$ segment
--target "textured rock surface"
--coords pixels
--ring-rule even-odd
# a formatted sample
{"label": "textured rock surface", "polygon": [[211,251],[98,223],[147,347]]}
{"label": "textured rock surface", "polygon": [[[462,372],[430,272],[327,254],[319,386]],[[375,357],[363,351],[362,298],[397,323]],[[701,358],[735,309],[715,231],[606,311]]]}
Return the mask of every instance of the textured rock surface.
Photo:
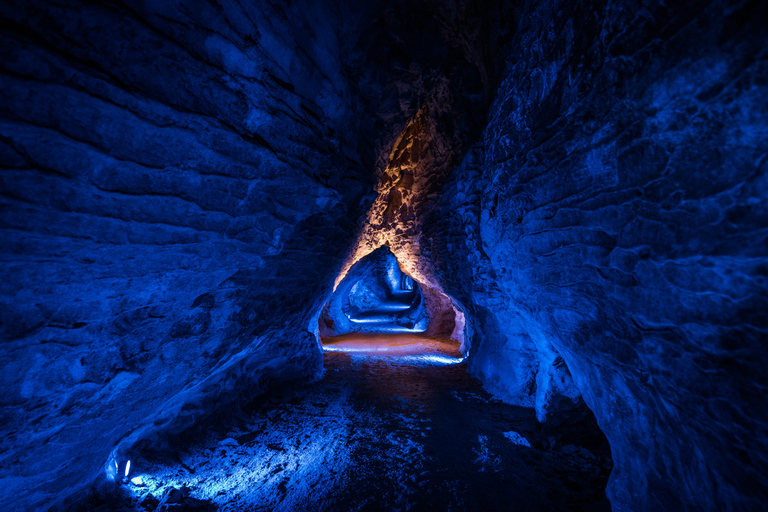
{"label": "textured rock surface", "polygon": [[[388,29],[389,62],[385,63],[386,79],[379,115],[386,129],[378,135],[375,198],[364,219],[354,247],[336,281],[337,286],[355,263],[383,245],[387,245],[396,257],[403,270],[421,284],[427,310],[447,312],[445,318],[433,319],[430,325],[440,331],[427,334],[442,336],[443,328],[452,324],[456,326],[451,338],[464,342],[463,313],[444,292],[430,261],[421,257],[422,220],[441,189],[450,170],[461,161],[462,154],[482,129],[484,115],[493,93],[498,55],[503,51],[514,16],[507,2],[440,2],[418,3],[410,12],[399,11],[403,17]],[[398,10],[385,10],[384,20],[391,24]],[[395,88],[400,109],[391,107]]]}
{"label": "textured rock surface", "polygon": [[768,64],[766,60],[766,8],[758,2],[695,2],[664,5],[618,2],[556,6],[530,2],[509,55],[508,70],[489,115],[489,125],[480,143],[454,171],[422,236],[422,252],[432,263],[447,292],[462,304],[474,331],[472,369],[494,389],[513,398],[528,389],[541,414],[556,408],[550,397],[569,394],[575,383],[611,442],[615,465],[608,491],[614,510],[760,510],[768,498],[766,428],[766,284],[768,221]]}
{"label": "textured rock surface", "polygon": [[491,392],[514,404],[535,407],[539,420],[564,421],[591,408],[611,444],[615,464],[607,493],[615,510],[760,510],[767,499],[768,449],[766,409],[768,237],[768,118],[767,7],[761,1],[521,3],[460,1],[298,2],[115,1],[9,1],[0,6],[2,62],[0,72],[0,390],[0,501],[12,510],[55,504],[94,480],[111,453],[123,458],[137,441],[154,448],[223,406],[262,391],[278,380],[316,378],[322,366],[315,331],[323,303],[354,264],[385,243],[421,288],[426,310],[448,312],[474,372]]}
{"label": "textured rock surface", "polygon": [[[343,280],[335,290],[330,300],[324,305],[319,321],[319,336],[323,338],[356,332],[369,333],[400,332],[414,332],[423,333],[427,331],[431,318],[439,317],[441,312],[428,311],[425,307],[419,284],[402,272],[395,257],[386,246],[382,246],[357,262],[348,272]],[[453,325],[449,325],[444,335],[450,335],[453,330]]]}
{"label": "textured rock surface", "polygon": [[0,158],[2,162],[1,320],[2,324],[0,502],[11,509],[48,505],[94,480],[115,446],[127,448],[139,440],[157,443],[157,435],[177,432],[225,403],[257,393],[274,380],[315,378],[321,368],[320,352],[308,324],[330,289],[371,186],[373,113],[366,111],[359,87],[345,76],[344,43],[356,40],[345,28],[346,18],[328,7],[192,2],[128,2],[102,6],[84,2],[24,2],[4,2],[0,88]]}

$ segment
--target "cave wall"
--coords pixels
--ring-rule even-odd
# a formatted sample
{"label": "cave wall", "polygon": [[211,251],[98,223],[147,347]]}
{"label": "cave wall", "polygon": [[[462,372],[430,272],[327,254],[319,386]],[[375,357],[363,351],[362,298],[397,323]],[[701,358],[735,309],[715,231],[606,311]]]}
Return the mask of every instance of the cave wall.
{"label": "cave wall", "polygon": [[0,398],[0,500],[7,509],[30,509],[54,504],[101,477],[110,452],[122,458],[138,441],[152,446],[226,404],[255,395],[277,380],[316,378],[321,370],[320,348],[307,326],[332,287],[372,184],[374,114],[370,92],[349,77],[358,56],[347,48],[357,40],[361,12],[343,2],[255,3],[188,1],[40,2],[24,1],[2,3],[0,98],[1,305]]}
{"label": "cave wall", "polygon": [[313,379],[320,370],[320,353],[311,330],[339,272],[387,241],[407,272],[424,283],[427,306],[453,312],[470,354],[470,368],[492,392],[510,402],[534,407],[543,422],[588,404],[611,442],[615,466],[608,492],[615,510],[704,509],[760,509],[768,487],[765,432],[766,232],[766,8],[758,2],[555,2],[409,1],[355,2],[117,1],[100,3],[73,1],[6,1],[0,8],[3,59],[0,71],[0,262],[0,387],[0,500],[15,509],[54,503],[98,478],[110,452],[122,456],[137,442],[155,446],[215,410],[285,379]]}
{"label": "cave wall", "polygon": [[462,305],[473,332],[470,368],[492,390],[509,401],[533,404],[542,419],[583,397],[609,439],[615,464],[607,492],[615,510],[761,510],[767,498],[768,472],[765,406],[768,242],[768,74],[765,2],[528,2],[521,11],[507,66],[483,136],[454,170],[424,225],[422,253],[434,266],[444,289]]}

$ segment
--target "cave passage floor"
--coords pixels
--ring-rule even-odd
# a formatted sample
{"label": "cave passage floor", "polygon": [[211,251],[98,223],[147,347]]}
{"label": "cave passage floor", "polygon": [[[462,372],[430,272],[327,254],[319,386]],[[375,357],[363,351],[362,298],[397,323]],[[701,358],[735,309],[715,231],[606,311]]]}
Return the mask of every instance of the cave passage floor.
{"label": "cave passage floor", "polygon": [[[492,398],[467,371],[467,362],[461,362],[456,346],[434,345],[434,340],[405,341],[394,336],[392,346],[402,345],[394,351],[383,350],[368,338],[357,343],[349,337],[335,349],[358,349],[350,353],[329,350],[324,353],[325,374],[321,381],[301,387],[284,387],[259,398],[256,402],[178,442],[180,451],[135,461],[134,482],[122,487],[138,499],[150,492],[158,498],[168,487],[190,486],[192,497],[212,502],[221,511],[373,510],[611,510],[604,492],[611,466],[609,447],[589,412],[573,415],[559,427],[543,427],[537,423],[532,409],[510,406]],[[413,356],[442,353],[445,359]]]}

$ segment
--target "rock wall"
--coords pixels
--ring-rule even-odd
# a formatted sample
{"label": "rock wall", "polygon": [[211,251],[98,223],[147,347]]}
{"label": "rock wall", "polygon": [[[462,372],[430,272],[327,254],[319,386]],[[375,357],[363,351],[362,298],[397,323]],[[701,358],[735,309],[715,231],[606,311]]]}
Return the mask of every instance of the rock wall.
{"label": "rock wall", "polygon": [[528,2],[521,12],[507,67],[483,137],[452,174],[424,225],[422,250],[448,294],[461,304],[473,333],[471,368],[492,390],[511,401],[535,405],[542,419],[577,400],[580,391],[610,441],[615,464],[607,493],[615,510],[761,510],[768,498],[768,445],[765,408],[768,244],[768,78],[765,2],[604,2],[592,3]]}
{"label": "rock wall", "polygon": [[159,2],[25,2],[3,2],[2,69],[0,76],[0,189],[1,267],[0,422],[0,497],[4,510],[46,508],[100,477],[110,454],[125,458],[136,441],[154,444],[233,401],[259,393],[276,380],[316,378],[321,370],[320,351],[308,323],[331,289],[370,191],[375,113],[367,90],[348,77],[358,56],[347,48],[358,40],[358,10],[320,3],[167,1]]}

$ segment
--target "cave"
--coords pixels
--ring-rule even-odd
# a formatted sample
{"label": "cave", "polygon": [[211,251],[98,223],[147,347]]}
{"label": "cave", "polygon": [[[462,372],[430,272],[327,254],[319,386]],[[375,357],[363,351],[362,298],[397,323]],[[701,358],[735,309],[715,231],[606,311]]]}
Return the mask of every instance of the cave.
{"label": "cave", "polygon": [[2,58],[0,73],[0,365],[0,504],[8,511],[472,510],[757,511],[768,508],[768,52],[768,3],[755,0],[541,2],[517,0],[216,0],[7,0],[0,5]]}

